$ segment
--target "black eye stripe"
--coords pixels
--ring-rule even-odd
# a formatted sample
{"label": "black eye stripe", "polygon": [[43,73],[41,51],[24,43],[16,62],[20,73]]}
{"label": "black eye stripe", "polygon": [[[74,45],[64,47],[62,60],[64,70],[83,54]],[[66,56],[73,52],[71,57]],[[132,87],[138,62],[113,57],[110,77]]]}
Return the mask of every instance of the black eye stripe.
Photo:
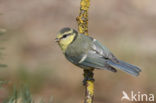
{"label": "black eye stripe", "polygon": [[67,37],[68,36],[72,34],[70,32],[69,34],[65,34],[60,38],[62,39]]}
{"label": "black eye stripe", "polygon": [[63,38],[66,38],[67,36],[68,35],[63,35]]}

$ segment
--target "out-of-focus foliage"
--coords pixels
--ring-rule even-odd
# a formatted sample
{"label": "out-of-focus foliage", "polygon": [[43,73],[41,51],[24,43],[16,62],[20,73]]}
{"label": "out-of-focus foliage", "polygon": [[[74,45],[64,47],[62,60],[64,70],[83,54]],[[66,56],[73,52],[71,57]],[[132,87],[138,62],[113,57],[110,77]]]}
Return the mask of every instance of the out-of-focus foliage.
{"label": "out-of-focus foliage", "polygon": [[[3,36],[6,31],[5,29],[4,29],[0,28],[0,43],[2,39],[1,38],[2,34]],[[4,50],[4,47],[1,47],[1,44],[0,46],[0,59],[2,59],[2,50]],[[5,64],[1,64],[1,61],[0,63],[0,69],[6,67],[8,66]],[[5,85],[6,81],[2,81],[0,77],[0,88],[4,83]]]}
{"label": "out-of-focus foliage", "polygon": [[[2,37],[6,31],[6,29],[4,29],[0,28],[0,44],[3,40],[3,38]],[[5,48],[0,45],[0,59],[2,59],[2,52],[4,49]],[[6,64],[1,64],[1,61],[0,64],[0,68],[3,68],[7,66]]]}
{"label": "out-of-focus foliage", "polygon": [[[30,92],[29,88],[26,86],[21,86],[23,87],[19,90],[17,90],[15,86],[13,89],[13,91],[11,95],[2,102],[5,103],[45,103],[43,99],[41,100],[38,101],[40,102],[35,102],[35,100],[33,100],[32,94]],[[52,103],[52,98],[50,98],[50,100],[46,103]]]}
{"label": "out-of-focus foliage", "polygon": [[3,87],[1,86],[7,83],[7,81],[6,81],[0,81],[0,87]]}
{"label": "out-of-focus foliage", "polygon": [[6,99],[3,103],[34,103],[32,99],[32,97],[28,88],[27,87],[23,87],[23,89],[19,91],[18,92],[14,86],[13,92],[11,96],[8,96],[10,97]]}

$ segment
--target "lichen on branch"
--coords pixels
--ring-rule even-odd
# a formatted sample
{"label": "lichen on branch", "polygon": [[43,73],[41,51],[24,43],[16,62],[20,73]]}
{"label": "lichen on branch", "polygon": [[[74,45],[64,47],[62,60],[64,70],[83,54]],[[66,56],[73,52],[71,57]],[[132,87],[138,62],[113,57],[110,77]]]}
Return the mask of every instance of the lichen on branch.
{"label": "lichen on branch", "polygon": [[[76,19],[78,24],[78,29],[79,33],[86,35],[88,35],[88,11],[90,4],[90,0],[81,0],[80,5],[80,10],[79,15]],[[85,98],[84,103],[93,103],[94,93],[94,81],[93,74],[94,76],[93,71],[95,69],[90,69],[92,70],[84,70],[84,78],[85,94]]]}
{"label": "lichen on branch", "polygon": [[88,35],[88,11],[90,4],[90,0],[81,0],[80,7],[80,11],[79,15],[76,19],[78,23],[78,28],[79,32],[83,34]]}

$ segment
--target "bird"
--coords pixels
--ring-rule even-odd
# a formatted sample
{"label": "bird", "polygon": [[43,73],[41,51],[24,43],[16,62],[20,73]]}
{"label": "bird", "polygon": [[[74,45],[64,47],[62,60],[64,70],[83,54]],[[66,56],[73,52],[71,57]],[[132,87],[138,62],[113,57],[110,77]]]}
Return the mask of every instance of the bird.
{"label": "bird", "polygon": [[117,72],[117,69],[119,69],[129,74],[134,76],[138,76],[141,71],[142,70],[138,67],[117,59],[114,55],[107,47],[103,45],[97,40],[89,36],[82,34],[78,32],[74,29],[69,27],[64,27],[66,28],[62,28],[58,33],[56,37],[56,41],[60,47],[67,60],[68,60],[75,65],[85,70],[98,69],[108,70],[112,72]]}

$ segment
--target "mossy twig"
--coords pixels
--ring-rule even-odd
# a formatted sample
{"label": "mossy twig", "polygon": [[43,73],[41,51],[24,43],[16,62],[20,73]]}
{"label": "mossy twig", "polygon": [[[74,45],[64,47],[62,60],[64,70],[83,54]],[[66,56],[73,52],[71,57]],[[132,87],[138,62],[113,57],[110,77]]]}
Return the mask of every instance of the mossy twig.
{"label": "mossy twig", "polygon": [[84,70],[84,79],[85,93],[85,98],[84,103],[93,103],[94,95],[94,80],[93,75],[94,77],[93,69],[89,70]]}
{"label": "mossy twig", "polygon": [[[80,11],[79,15],[76,19],[78,24],[78,28],[79,32],[85,35],[88,35],[88,11],[90,4],[90,0],[81,0],[80,7]],[[90,69],[92,70],[84,70],[84,78],[85,94],[85,98],[84,103],[93,103],[94,93],[94,81],[93,74],[94,76],[93,71],[95,69]]]}
{"label": "mossy twig", "polygon": [[80,7],[80,11],[79,15],[76,19],[78,23],[78,28],[79,32],[83,34],[88,35],[88,11],[90,4],[90,0],[81,0]]}

